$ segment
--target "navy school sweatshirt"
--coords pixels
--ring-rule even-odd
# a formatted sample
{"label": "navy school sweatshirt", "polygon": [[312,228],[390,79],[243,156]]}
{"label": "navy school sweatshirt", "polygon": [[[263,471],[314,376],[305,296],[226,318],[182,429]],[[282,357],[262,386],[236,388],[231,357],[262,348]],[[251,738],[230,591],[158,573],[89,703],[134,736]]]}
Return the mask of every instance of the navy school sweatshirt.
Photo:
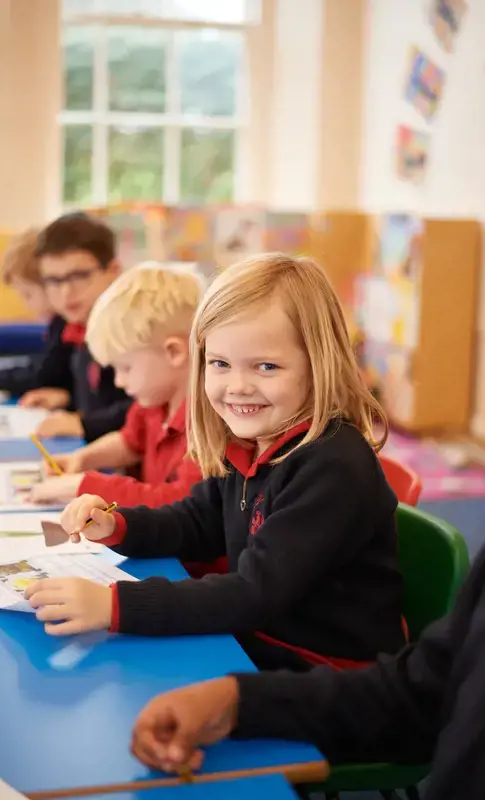
{"label": "navy school sweatshirt", "polygon": [[395,517],[396,497],[388,485],[373,450],[355,427],[343,421],[332,422],[319,439],[290,454],[284,461],[274,466],[269,461],[291,450],[304,437],[308,424],[295,427],[254,462],[252,451],[234,444],[227,449],[228,475],[223,478],[210,478],[195,485],[187,499],[154,510],[143,507],[119,510],[115,534],[104,542],[123,555],[139,558],[176,557],[184,561],[208,561],[227,555],[230,573],[172,583],[158,576],[138,582],[119,582],[115,588],[112,630],[147,635],[257,632],[270,646],[292,648],[311,664],[314,655],[354,661],[374,660],[379,652],[395,652],[405,643],[401,623],[402,581],[398,568]]}

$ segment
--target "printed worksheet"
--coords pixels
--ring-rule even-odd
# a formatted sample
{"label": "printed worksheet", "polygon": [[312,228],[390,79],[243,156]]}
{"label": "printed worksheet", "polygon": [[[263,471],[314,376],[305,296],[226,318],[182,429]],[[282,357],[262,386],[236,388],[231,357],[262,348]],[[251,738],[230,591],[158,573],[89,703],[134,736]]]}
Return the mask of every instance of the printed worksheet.
{"label": "printed worksheet", "polygon": [[34,511],[62,509],[64,504],[57,502],[42,505],[31,503],[28,499],[29,493],[35,483],[39,482],[43,479],[40,462],[10,462],[0,463],[0,513],[30,510]]}
{"label": "printed worksheet", "polygon": [[33,613],[31,606],[24,598],[25,589],[34,581],[51,577],[79,577],[89,579],[105,585],[122,580],[136,581],[137,579],[114,566],[108,561],[96,555],[88,554],[81,557],[75,556],[56,554],[52,556],[50,555],[30,557],[15,561],[0,563],[0,609]]}

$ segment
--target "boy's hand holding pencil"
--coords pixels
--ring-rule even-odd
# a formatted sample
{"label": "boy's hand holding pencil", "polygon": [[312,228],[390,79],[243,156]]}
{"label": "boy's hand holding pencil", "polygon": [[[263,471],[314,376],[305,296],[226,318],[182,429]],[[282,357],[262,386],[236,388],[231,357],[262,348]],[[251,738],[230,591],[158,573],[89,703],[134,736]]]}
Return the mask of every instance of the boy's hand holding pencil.
{"label": "boy's hand holding pencil", "polygon": [[101,541],[111,536],[115,528],[115,519],[112,512],[117,506],[116,502],[109,505],[103,498],[93,495],[85,494],[69,503],[62,513],[60,522],[66,533],[70,536],[72,541],[79,541],[81,531],[87,539],[93,541]]}

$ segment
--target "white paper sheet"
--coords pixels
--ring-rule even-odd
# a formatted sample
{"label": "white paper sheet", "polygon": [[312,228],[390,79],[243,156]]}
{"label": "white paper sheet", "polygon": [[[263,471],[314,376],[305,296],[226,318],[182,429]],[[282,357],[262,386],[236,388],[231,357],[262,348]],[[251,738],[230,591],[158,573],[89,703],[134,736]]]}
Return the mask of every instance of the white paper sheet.
{"label": "white paper sheet", "polygon": [[24,513],[22,510],[11,513],[4,513],[0,514],[0,536],[9,533],[19,533],[42,534],[42,521],[47,521],[55,523],[60,523],[61,512],[55,511],[34,513],[34,512]]}
{"label": "white paper sheet", "polygon": [[111,564],[106,560],[97,556],[88,554],[82,557],[55,554],[51,556],[49,551],[49,556],[38,556],[11,562],[0,564],[0,609],[12,610],[33,613],[31,606],[24,598],[24,592],[27,586],[36,580],[49,577],[80,577],[89,579],[108,586],[114,581],[127,580],[135,581],[136,579]]}
{"label": "white paper sheet", "polygon": [[27,501],[26,498],[32,486],[42,480],[41,463],[30,461],[0,463],[0,513],[31,510],[33,511],[63,509],[63,504],[56,502],[48,504],[35,504]]}
{"label": "white paper sheet", "polygon": [[47,417],[50,412],[44,409],[30,409],[14,406],[5,405],[0,407],[0,439],[25,438],[34,433],[42,421]]}
{"label": "white paper sheet", "polygon": [[20,793],[11,787],[0,778],[0,800],[27,800],[26,796]]}
{"label": "white paper sheet", "polygon": [[0,537],[0,563],[20,560],[36,556],[64,555],[75,556],[82,556],[91,553],[95,554],[102,553],[105,549],[103,545],[92,543],[84,538],[80,543],[76,543],[68,542],[64,544],[47,548],[43,535],[22,536],[18,535],[6,536]]}

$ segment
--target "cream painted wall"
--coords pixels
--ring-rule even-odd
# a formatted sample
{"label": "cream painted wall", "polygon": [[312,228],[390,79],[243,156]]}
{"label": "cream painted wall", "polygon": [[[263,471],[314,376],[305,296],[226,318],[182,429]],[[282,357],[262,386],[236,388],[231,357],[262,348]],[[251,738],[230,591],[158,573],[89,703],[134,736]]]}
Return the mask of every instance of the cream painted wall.
{"label": "cream painted wall", "polygon": [[[485,159],[482,154],[485,135],[485,8],[484,0],[469,0],[469,7],[453,54],[446,54],[438,44],[427,19],[428,0],[369,0],[366,53],[364,61],[363,136],[360,195],[361,206],[366,210],[378,212],[392,209],[416,211],[430,216],[485,217]],[[432,124],[427,125],[417,111],[403,99],[403,90],[409,58],[409,49],[413,43],[423,49],[429,57],[446,70],[447,76],[442,105]],[[400,122],[431,132],[430,160],[425,183],[419,188],[398,179],[395,173],[393,149],[396,127]]]}
{"label": "cream painted wall", "polygon": [[274,16],[272,83],[271,91],[267,99],[271,109],[268,131],[270,177],[266,199],[271,206],[283,209],[312,210],[317,204],[317,176],[315,165],[320,133],[321,85],[321,59],[323,35],[323,0],[276,0]]}
{"label": "cream painted wall", "polygon": [[59,37],[59,0],[0,0],[0,15],[1,44],[0,51],[0,82],[2,115],[0,121],[0,229],[17,230],[29,225],[44,222],[58,207],[60,144],[57,116],[60,106],[61,79]]}

